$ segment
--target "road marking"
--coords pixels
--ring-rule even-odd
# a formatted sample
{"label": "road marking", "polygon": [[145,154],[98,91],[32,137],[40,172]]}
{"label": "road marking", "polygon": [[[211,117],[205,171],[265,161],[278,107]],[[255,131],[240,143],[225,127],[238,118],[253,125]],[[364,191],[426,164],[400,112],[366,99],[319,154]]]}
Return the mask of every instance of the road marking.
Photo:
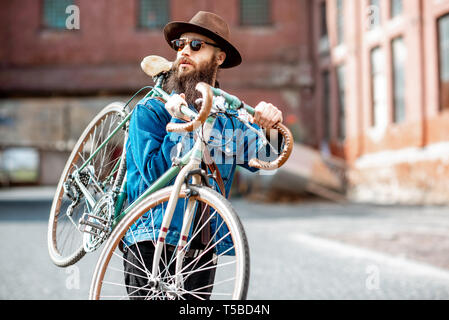
{"label": "road marking", "polygon": [[447,270],[424,263],[407,259],[403,257],[389,255],[369,249],[358,247],[333,240],[323,238],[307,234],[299,233],[290,234],[291,239],[303,245],[310,246],[322,251],[330,252],[335,255],[351,258],[373,260],[380,265],[386,266],[399,269],[403,272],[424,276],[438,277],[443,279],[449,281],[449,270]]}

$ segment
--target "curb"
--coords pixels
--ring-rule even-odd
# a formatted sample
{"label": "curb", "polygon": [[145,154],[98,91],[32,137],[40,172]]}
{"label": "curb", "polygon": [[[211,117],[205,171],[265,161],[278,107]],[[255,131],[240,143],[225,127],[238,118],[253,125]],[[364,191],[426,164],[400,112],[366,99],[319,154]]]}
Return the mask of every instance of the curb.
{"label": "curb", "polygon": [[0,202],[17,201],[52,201],[57,187],[51,186],[45,186],[43,187],[16,187],[10,188],[0,189]]}

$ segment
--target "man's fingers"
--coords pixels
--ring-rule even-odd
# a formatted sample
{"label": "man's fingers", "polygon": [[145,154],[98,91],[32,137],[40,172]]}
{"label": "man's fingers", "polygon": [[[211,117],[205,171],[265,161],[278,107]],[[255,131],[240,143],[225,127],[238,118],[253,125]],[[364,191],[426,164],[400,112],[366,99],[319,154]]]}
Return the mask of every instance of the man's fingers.
{"label": "man's fingers", "polygon": [[270,115],[271,122],[271,126],[269,127],[272,127],[278,123],[282,122],[282,112],[276,108],[272,110],[273,112],[271,116]]}
{"label": "man's fingers", "polygon": [[279,122],[282,122],[282,112],[276,107],[272,104],[261,101],[256,108],[257,113],[257,117],[255,117],[256,123],[265,128],[270,128],[272,127]]}
{"label": "man's fingers", "polygon": [[254,119],[254,123],[259,124],[260,124],[261,118],[261,113],[260,111],[256,109],[255,113],[253,117]]}
{"label": "man's fingers", "polygon": [[261,114],[261,125],[265,128],[270,128],[272,125],[274,115],[275,117],[275,113],[274,106],[273,105],[269,103],[265,103],[263,106],[263,110]]}
{"label": "man's fingers", "polygon": [[262,126],[264,125],[263,122],[264,122],[263,113],[264,112],[266,103],[262,101],[255,107],[254,122],[254,123],[260,125],[258,126]]}
{"label": "man's fingers", "polygon": [[176,94],[170,97],[167,101],[165,105],[165,106],[168,111],[173,117],[182,118],[183,118],[184,114],[180,111],[181,105],[187,105],[186,101],[185,100],[185,94],[181,93],[180,95]]}
{"label": "man's fingers", "polygon": [[277,110],[273,105],[268,111],[269,111],[267,115],[267,122],[266,127],[269,128],[273,127],[277,122],[278,117],[276,116],[278,115]]}
{"label": "man's fingers", "polygon": [[255,108],[255,115],[251,118],[251,122],[265,128],[270,128],[283,120],[282,116],[282,112],[276,107],[273,104],[262,101]]}

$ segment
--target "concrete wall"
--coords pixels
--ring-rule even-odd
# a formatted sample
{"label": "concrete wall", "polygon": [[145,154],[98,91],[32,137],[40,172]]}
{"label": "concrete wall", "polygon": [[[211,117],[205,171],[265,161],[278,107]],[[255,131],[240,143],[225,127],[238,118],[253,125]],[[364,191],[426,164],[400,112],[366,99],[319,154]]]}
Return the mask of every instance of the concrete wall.
{"label": "concrete wall", "polygon": [[[38,177],[36,183],[46,185],[53,185],[57,183],[66,161],[74,145],[86,126],[97,113],[108,104],[114,101],[126,102],[130,97],[113,96],[101,98],[83,97],[64,97],[50,98],[46,97],[36,98],[12,98],[0,100],[0,153],[11,148],[32,148],[39,153],[38,162]],[[0,185],[8,185],[8,179],[4,177],[0,183]],[[0,172],[2,167],[2,162],[0,156]]]}

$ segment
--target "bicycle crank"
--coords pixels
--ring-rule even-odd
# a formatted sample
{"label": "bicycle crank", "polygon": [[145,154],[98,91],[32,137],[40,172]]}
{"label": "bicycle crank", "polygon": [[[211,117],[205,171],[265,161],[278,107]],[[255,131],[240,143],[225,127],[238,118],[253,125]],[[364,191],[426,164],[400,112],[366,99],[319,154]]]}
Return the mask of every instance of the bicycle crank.
{"label": "bicycle crank", "polygon": [[105,195],[98,201],[91,212],[85,212],[79,221],[79,230],[84,233],[83,240],[83,247],[86,252],[91,252],[95,250],[105,241],[112,231],[112,219],[114,211],[114,201],[110,195]]}

